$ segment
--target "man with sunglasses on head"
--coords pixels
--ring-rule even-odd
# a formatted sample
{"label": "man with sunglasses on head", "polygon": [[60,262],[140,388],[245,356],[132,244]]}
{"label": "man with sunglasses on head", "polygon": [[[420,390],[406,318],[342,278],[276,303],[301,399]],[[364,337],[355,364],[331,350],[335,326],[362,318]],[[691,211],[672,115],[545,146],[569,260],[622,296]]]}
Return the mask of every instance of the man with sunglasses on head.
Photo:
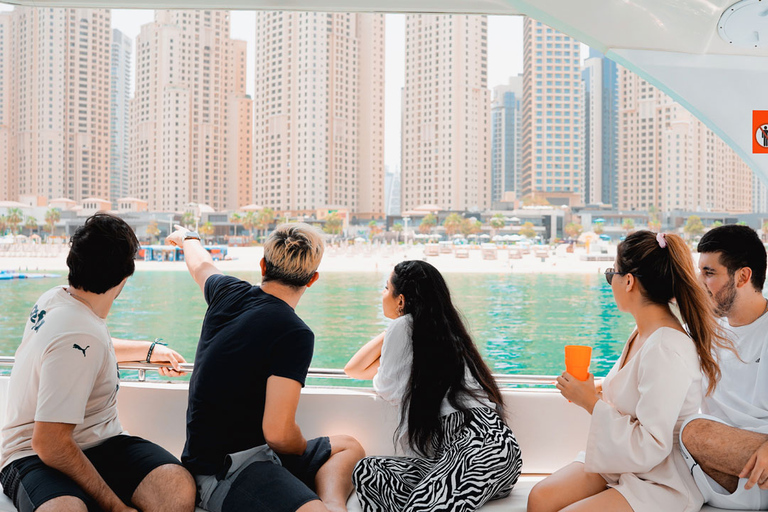
{"label": "man with sunglasses on head", "polygon": [[687,420],[680,432],[681,449],[695,480],[707,503],[717,507],[729,509],[768,510],[768,313],[768,301],[762,294],[766,273],[766,250],[755,231],[746,226],[728,225],[712,229],[704,235],[698,245],[700,279],[713,299],[716,314],[725,335],[733,344],[735,351],[721,350],[718,354],[722,376],[714,392],[703,399],[702,414]]}

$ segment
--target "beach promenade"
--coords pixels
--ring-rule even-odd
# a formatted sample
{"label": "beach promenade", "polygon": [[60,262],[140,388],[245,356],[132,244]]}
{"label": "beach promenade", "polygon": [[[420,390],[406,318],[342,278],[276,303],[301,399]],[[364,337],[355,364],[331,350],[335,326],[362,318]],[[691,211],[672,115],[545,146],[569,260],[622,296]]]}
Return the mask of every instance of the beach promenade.
{"label": "beach promenade", "polygon": [[[328,246],[320,267],[319,272],[389,272],[398,262],[409,259],[425,259],[444,273],[500,273],[583,274],[598,273],[613,265],[613,261],[585,261],[585,248],[577,247],[574,253],[567,253],[565,244],[553,249],[544,246],[547,256],[543,258],[532,251],[528,254],[522,254],[519,259],[510,259],[508,250],[501,248],[497,250],[495,259],[484,259],[480,246],[464,246],[467,257],[457,258],[454,252],[425,256],[425,245],[390,245],[359,244],[346,246]],[[0,255],[0,270],[32,271],[66,271],[66,251],[55,255],[42,257],[31,255]],[[228,259],[216,262],[217,267],[225,272],[244,271],[256,271],[263,252],[262,247],[233,247],[228,249]],[[187,271],[184,262],[162,262],[137,260],[137,271]],[[609,247],[608,255],[615,256],[615,247]]]}

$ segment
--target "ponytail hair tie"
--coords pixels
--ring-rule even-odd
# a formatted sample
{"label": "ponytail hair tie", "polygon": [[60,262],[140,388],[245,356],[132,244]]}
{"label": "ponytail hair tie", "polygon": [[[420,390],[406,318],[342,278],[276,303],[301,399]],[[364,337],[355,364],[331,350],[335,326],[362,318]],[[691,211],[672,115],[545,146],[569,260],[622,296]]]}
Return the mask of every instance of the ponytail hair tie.
{"label": "ponytail hair tie", "polygon": [[656,239],[659,245],[662,249],[666,247],[667,246],[667,242],[665,238],[665,233],[658,233],[656,237]]}

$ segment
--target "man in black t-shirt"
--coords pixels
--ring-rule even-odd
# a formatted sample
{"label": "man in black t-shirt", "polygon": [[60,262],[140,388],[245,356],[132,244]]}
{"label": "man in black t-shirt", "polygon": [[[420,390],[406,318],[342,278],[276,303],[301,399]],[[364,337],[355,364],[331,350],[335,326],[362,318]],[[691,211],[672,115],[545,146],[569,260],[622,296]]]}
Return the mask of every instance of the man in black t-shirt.
{"label": "man in black t-shirt", "polygon": [[166,240],[171,244],[183,247],[189,271],[202,290],[208,305],[195,358],[195,366],[190,383],[187,416],[187,440],[181,460],[197,480],[200,507],[213,512],[233,512],[257,510],[265,512],[303,512],[346,511],[346,501],[353,489],[351,477],[354,464],[365,455],[360,444],[350,436],[336,436],[305,440],[295,420],[297,406],[313,354],[314,336],[311,330],[293,311],[304,293],[317,279],[324,246],[320,234],[307,224],[282,224],[272,233],[265,244],[261,267],[263,278],[260,288],[221,273],[201,244],[197,234],[179,226]]}

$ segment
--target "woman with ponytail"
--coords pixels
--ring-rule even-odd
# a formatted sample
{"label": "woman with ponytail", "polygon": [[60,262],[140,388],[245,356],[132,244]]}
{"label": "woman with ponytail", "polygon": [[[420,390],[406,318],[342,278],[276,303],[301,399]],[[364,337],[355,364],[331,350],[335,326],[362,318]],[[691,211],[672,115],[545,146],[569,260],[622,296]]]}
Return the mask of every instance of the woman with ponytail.
{"label": "woman with ponytail", "polygon": [[[618,361],[603,382],[601,391],[595,385],[593,375],[583,383],[567,373],[558,378],[557,386],[563,396],[592,414],[586,450],[577,460],[536,485],[529,496],[528,512],[566,510],[570,512],[585,511],[683,512],[700,510],[703,499],[679,451],[678,431],[684,420],[698,411],[702,398],[702,374],[706,375],[710,394],[719,380],[720,370],[711,352],[714,347],[728,347],[728,342],[721,335],[708,294],[699,283],[689,249],[678,235],[637,231],[618,246],[615,267],[604,272],[620,311],[631,313],[637,326],[629,338]],[[676,317],[669,304],[677,303],[681,320]]]}
{"label": "woman with ponytail", "polygon": [[400,407],[400,424],[395,434],[396,445],[410,453],[408,457],[366,457],[357,464],[353,476],[358,496],[364,511],[475,511],[489,500],[507,496],[519,477],[522,464],[520,450],[513,434],[505,422],[502,397],[489,369],[483,361],[451,299],[449,290],[441,274],[431,265],[422,261],[405,261],[395,267],[382,294],[383,315],[394,320],[386,331],[363,346],[344,368],[349,377],[373,380],[373,387],[382,398]]}

